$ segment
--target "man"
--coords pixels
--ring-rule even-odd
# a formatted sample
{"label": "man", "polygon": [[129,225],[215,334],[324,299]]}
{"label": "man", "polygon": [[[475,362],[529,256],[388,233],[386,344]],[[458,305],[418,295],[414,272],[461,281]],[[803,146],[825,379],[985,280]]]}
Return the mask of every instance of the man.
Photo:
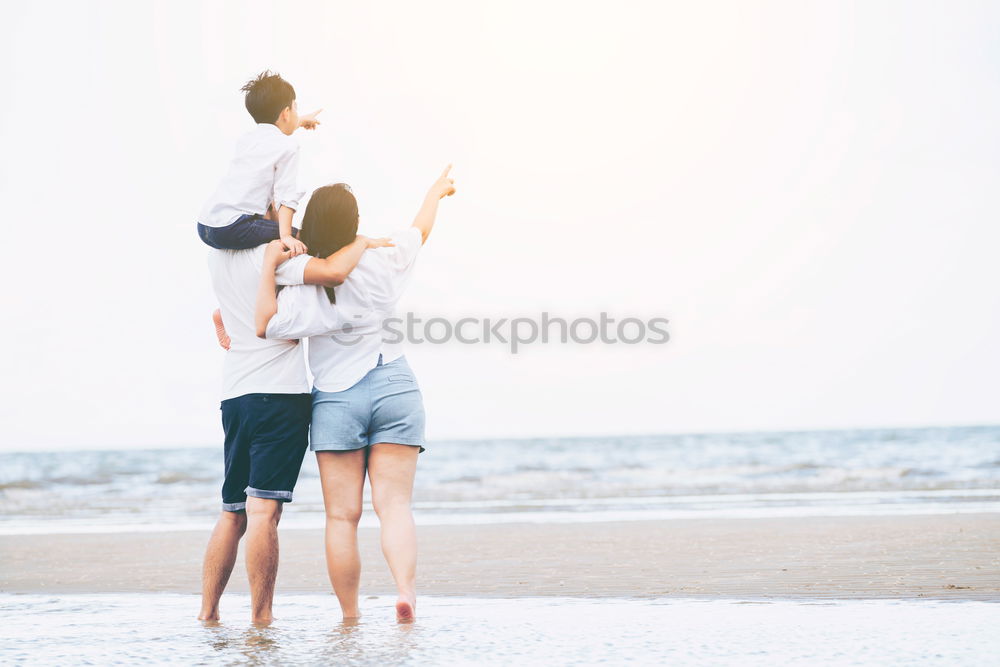
{"label": "man", "polygon": [[[222,491],[223,508],[204,555],[201,621],[218,621],[218,603],[234,567],[239,541],[246,534],[246,564],[251,592],[251,621],[264,626],[272,621],[272,600],[278,561],[277,527],[284,502],[290,502],[307,445],[311,403],[302,349],[297,341],[260,339],[256,336],[254,321],[255,303],[266,245],[244,250],[210,250],[209,267],[215,292],[230,341],[223,372],[222,419],[225,432],[225,479]],[[371,240],[359,235],[354,242],[324,260],[302,254],[285,260],[275,273],[278,285],[314,284],[332,287],[341,284],[367,248],[391,245],[387,240]]]}

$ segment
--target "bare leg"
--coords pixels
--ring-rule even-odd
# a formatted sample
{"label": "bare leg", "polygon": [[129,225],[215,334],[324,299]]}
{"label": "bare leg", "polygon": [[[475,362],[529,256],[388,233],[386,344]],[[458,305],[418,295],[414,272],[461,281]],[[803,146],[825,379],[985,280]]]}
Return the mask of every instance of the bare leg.
{"label": "bare leg", "polygon": [[362,502],[367,452],[367,448],[344,452],[324,451],[317,452],[317,456],[326,512],[326,555],[329,578],[340,603],[344,619],[359,618],[358,600],[361,565],[357,541],[357,528],[362,512]]}
{"label": "bare leg", "polygon": [[275,500],[248,497],[246,506],[247,524],[247,542],[246,563],[251,592],[251,619],[254,624],[267,625],[273,620],[272,609],[274,586],[278,565],[279,551],[277,529],[282,510],[282,502]]}
{"label": "bare leg", "polygon": [[412,491],[418,453],[418,448],[414,446],[384,443],[372,445],[368,463],[368,473],[371,484],[373,505],[381,523],[381,544],[383,553],[395,581],[399,595],[396,605],[397,619],[406,621],[414,618],[416,602],[415,583],[417,549],[416,532],[411,509]]}
{"label": "bare leg", "polygon": [[222,511],[208,544],[205,555],[203,567],[202,598],[201,611],[198,618],[204,621],[219,621],[218,603],[232,573],[236,560],[239,542],[246,530],[247,522],[245,513]]}

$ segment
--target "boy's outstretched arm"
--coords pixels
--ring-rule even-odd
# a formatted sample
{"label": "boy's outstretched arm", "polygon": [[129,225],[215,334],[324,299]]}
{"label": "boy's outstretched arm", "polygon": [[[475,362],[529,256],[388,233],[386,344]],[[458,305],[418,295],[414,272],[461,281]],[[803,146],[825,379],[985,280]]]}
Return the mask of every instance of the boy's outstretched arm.
{"label": "boy's outstretched arm", "polygon": [[307,130],[314,130],[321,123],[317,118],[318,114],[324,110],[321,108],[311,113],[300,116],[299,128],[300,127]]}
{"label": "boy's outstretched arm", "polygon": [[394,245],[389,238],[371,239],[359,234],[354,242],[342,248],[325,259],[311,258],[304,268],[304,283],[310,284],[334,287],[343,283],[347,276],[356,266],[365,250],[370,248],[385,247]]}

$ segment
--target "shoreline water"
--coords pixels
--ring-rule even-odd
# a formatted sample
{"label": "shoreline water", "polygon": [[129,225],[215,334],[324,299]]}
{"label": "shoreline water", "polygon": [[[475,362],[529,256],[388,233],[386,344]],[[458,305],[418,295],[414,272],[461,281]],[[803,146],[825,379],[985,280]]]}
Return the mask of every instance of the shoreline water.
{"label": "shoreline water", "polygon": [[[829,599],[932,599],[1000,601],[1000,513],[985,514],[676,520],[572,524],[505,524],[422,527],[419,531],[419,593],[425,595],[496,597],[557,596],[652,598]],[[0,592],[65,594],[127,592],[197,593],[202,553],[209,532],[192,532],[0,536]],[[321,529],[282,530],[278,593],[328,593]],[[359,538],[363,564],[361,589],[364,595],[391,594],[393,586],[379,548],[376,528],[361,528]],[[228,590],[245,593],[247,587],[241,554]]]}
{"label": "shoreline water", "polygon": [[414,623],[395,623],[392,596],[362,598],[360,619],[341,623],[333,595],[293,594],[277,598],[275,623],[263,629],[248,625],[249,597],[242,593],[222,597],[222,622],[208,625],[193,620],[194,595],[129,593],[124,594],[0,595],[0,604],[8,613],[4,633],[18,640],[0,640],[0,662],[22,665],[80,664],[342,664],[355,665],[420,664],[508,665],[513,664],[736,664],[743,665],[806,664],[838,665],[883,664],[988,665],[1000,649],[1000,639],[993,630],[1000,621],[1000,605],[973,601],[826,600],[813,602],[784,600],[760,602],[687,599],[637,599],[560,597],[491,599],[471,597],[425,596]]}
{"label": "shoreline water", "polygon": [[[532,511],[458,512],[451,514],[414,511],[416,526],[455,526],[521,524],[576,524],[648,521],[696,521],[709,519],[822,518],[863,516],[878,517],[907,516],[943,516],[955,514],[1000,514],[1000,490],[989,489],[958,492],[941,501],[868,503],[851,501],[851,496],[880,495],[865,493],[803,494],[805,502],[773,505],[741,506],[739,496],[731,501],[728,496],[701,497],[694,503],[678,502],[679,507],[656,509],[577,510],[572,508],[544,509]],[[151,524],[145,516],[131,522],[123,522],[121,515],[96,519],[0,519],[0,536],[113,534],[211,531],[214,517],[205,517],[202,521],[179,520]],[[324,522],[323,514],[315,510],[300,511],[296,506],[283,517],[283,530],[321,530]],[[377,528],[378,523],[370,504],[366,504],[360,528]],[[721,507],[697,507],[714,501]],[[830,496],[840,495],[839,502],[830,502]],[[788,497],[794,494],[761,494]],[[648,503],[648,498],[635,498],[639,502]],[[887,497],[901,495],[885,493]],[[818,498],[805,500],[810,495]],[[980,497],[982,501],[971,500]]]}

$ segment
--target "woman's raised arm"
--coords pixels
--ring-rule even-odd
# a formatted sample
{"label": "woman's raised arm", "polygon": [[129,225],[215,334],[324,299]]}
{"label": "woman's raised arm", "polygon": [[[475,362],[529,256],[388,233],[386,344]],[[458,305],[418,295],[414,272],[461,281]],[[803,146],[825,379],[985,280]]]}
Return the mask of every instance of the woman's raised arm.
{"label": "woman's raised arm", "polygon": [[429,190],[420,209],[413,222],[412,226],[418,228],[422,235],[423,243],[427,240],[435,221],[439,202],[444,196],[452,196],[455,192],[454,180],[448,176],[452,166],[450,163]]}

